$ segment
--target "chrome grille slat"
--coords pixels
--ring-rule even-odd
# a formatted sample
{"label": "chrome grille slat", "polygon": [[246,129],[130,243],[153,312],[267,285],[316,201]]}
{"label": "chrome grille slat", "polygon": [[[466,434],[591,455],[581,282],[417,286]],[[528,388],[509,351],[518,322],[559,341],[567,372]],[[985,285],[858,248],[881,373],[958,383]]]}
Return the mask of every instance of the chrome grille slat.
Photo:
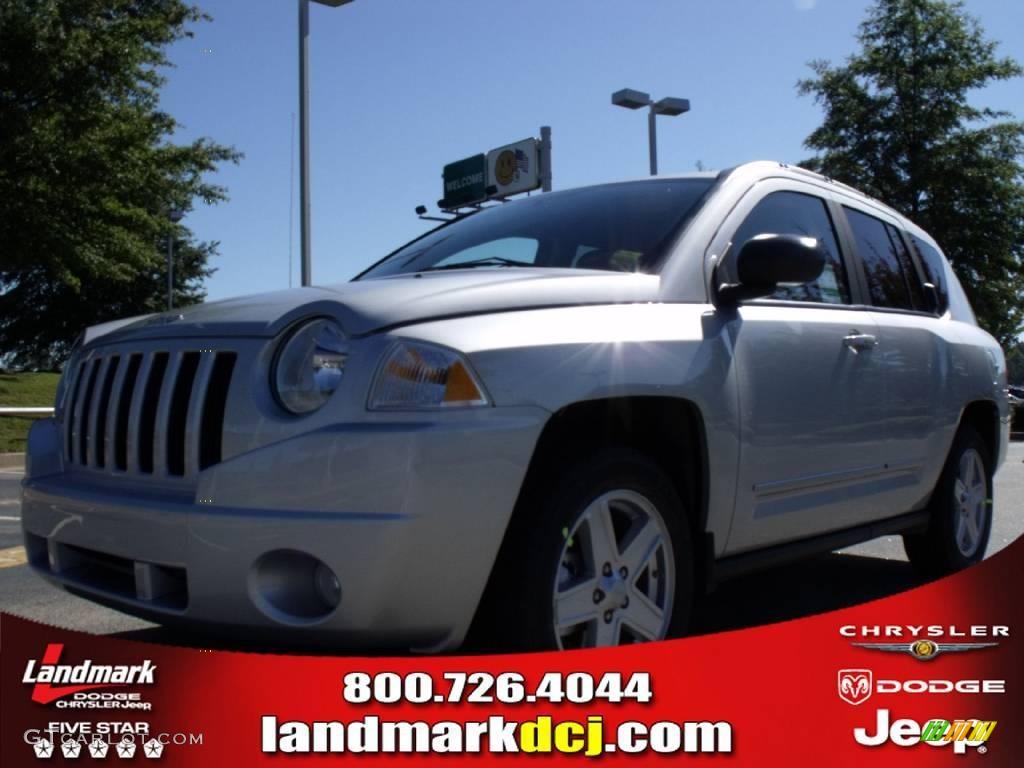
{"label": "chrome grille slat", "polygon": [[153,433],[153,474],[160,476],[167,475],[167,441],[169,429],[169,418],[173,393],[181,367],[184,352],[179,351],[171,354],[164,375],[159,394]]}
{"label": "chrome grille slat", "polygon": [[128,440],[130,432],[130,410],[144,356],[140,353],[126,355],[127,363],[126,376],[120,398],[117,404],[117,416],[114,439],[115,455],[115,470],[126,472],[128,468]]}
{"label": "chrome grille slat", "polygon": [[76,407],[76,415],[75,434],[72,447],[74,459],[77,463],[85,465],[88,461],[88,418],[90,411],[90,403],[94,397],[94,389],[97,372],[97,367],[100,363],[101,359],[93,359],[86,362],[83,375],[79,401]]}
{"label": "chrome grille slat", "polygon": [[93,368],[99,367],[91,383],[92,395],[86,421],[86,435],[87,455],[84,463],[92,467],[98,467],[98,445],[99,427],[98,422],[101,402],[103,398],[104,385],[112,358],[106,357],[101,360],[96,360]]}
{"label": "chrome grille slat", "polygon": [[127,427],[127,471],[132,474],[140,474],[139,455],[139,435],[142,406],[145,392],[152,368],[154,356],[152,353],[144,354],[135,383],[130,406]]}
{"label": "chrome grille slat", "polygon": [[186,419],[185,434],[185,476],[199,474],[199,449],[201,438],[200,430],[208,386],[216,358],[215,354],[211,352],[202,352],[200,358],[199,365],[189,400]]}
{"label": "chrome grille slat", "polygon": [[69,371],[68,392],[62,414],[65,460],[69,470],[131,481],[151,480],[169,487],[193,483],[201,470],[220,462],[226,399],[238,353],[229,349],[198,348],[177,343],[143,343],[132,347],[121,343],[89,351],[74,370]]}
{"label": "chrome grille slat", "polygon": [[130,363],[130,356],[121,354],[119,363],[111,389],[106,418],[106,426],[104,436],[105,467],[111,472],[117,471],[116,442],[116,435],[118,424],[119,405],[126,376]]}
{"label": "chrome grille slat", "polygon": [[171,357],[168,352],[158,351],[152,357],[152,362],[149,378],[145,385],[138,435],[138,458],[140,471],[148,475],[153,475],[156,443],[157,417],[163,385],[166,378]]}
{"label": "chrome grille slat", "polygon": [[76,408],[79,404],[81,382],[86,364],[82,361],[71,373],[72,380],[68,384],[68,400],[62,414],[64,421],[64,435],[65,457],[66,461],[74,461],[73,448],[75,441]]}

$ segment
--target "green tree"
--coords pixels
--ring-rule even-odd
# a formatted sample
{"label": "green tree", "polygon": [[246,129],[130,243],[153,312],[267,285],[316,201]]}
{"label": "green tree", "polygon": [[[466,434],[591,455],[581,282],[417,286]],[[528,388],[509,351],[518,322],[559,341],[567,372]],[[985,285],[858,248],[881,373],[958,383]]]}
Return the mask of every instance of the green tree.
{"label": "green tree", "polygon": [[1024,175],[1020,161],[1024,147],[1024,125],[1007,113],[973,105],[970,97],[990,83],[1020,76],[1021,65],[996,53],[996,43],[986,38],[977,20],[964,13],[961,3],[942,0],[878,0],[859,28],[860,50],[838,67],[822,60],[810,63],[815,76],[797,84],[802,94],[811,94],[824,109],[824,121],[804,142],[819,154],[803,164],[867,192],[900,211],[935,237],[952,263],[983,326],[1006,345],[1020,332],[1024,315],[1024,281],[1020,277],[1024,253]]}
{"label": "green tree", "polygon": [[1015,385],[1024,386],[1024,341],[1017,340],[1004,347],[1007,359],[1008,377],[1009,383]]}
{"label": "green tree", "polygon": [[165,306],[167,237],[175,238],[175,305],[191,304],[204,299],[203,280],[213,272],[208,263],[218,244],[196,241],[186,226],[169,222],[168,213],[173,207],[188,211],[197,198],[212,203],[226,199],[226,190],[203,179],[223,162],[237,162],[240,154],[205,138],[181,146],[171,140],[178,123],[159,108],[160,69],[170,64],[164,50],[174,41],[191,36],[189,25],[210,18],[180,0],[0,0],[0,359],[13,366],[50,369],[61,362],[78,333],[90,324],[159,310]]}

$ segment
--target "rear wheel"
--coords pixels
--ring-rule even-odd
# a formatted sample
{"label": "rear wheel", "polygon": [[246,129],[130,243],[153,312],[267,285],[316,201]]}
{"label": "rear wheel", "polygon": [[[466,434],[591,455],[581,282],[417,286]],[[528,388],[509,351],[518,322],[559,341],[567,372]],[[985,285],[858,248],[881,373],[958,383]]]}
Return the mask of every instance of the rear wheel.
{"label": "rear wheel", "polygon": [[693,549],[681,502],[671,482],[654,462],[635,452],[623,449],[607,451],[567,471],[551,488],[522,503],[504,543],[484,609],[490,629],[491,645],[529,649],[564,649],[613,646],[663,639],[682,632],[688,621],[693,594]]}
{"label": "rear wheel", "polygon": [[987,547],[992,521],[991,474],[991,462],[987,448],[976,432],[968,426],[963,426],[957,434],[931,501],[931,518],[928,530],[922,534],[904,535],[904,546],[910,562],[926,576],[940,576],[960,570],[981,560]]}

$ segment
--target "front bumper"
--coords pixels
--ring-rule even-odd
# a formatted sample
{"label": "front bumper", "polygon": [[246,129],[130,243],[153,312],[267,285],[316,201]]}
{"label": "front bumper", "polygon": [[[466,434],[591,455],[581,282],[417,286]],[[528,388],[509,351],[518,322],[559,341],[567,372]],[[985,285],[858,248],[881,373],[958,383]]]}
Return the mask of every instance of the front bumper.
{"label": "front bumper", "polygon": [[[82,477],[61,468],[60,433],[53,421],[39,422],[30,436],[28,471],[23,488],[22,517],[29,563],[40,575],[61,586],[126,612],[169,623],[182,622],[327,635],[342,645],[389,645],[431,650],[457,647],[468,630],[513,509],[535,445],[548,414],[538,408],[489,408],[398,422],[334,425],[246,453],[203,471],[187,494],[120,486],[115,479]],[[288,606],[293,589],[298,606],[310,579],[302,567],[290,567],[297,555],[325,563],[341,582],[341,603],[320,615]]]}

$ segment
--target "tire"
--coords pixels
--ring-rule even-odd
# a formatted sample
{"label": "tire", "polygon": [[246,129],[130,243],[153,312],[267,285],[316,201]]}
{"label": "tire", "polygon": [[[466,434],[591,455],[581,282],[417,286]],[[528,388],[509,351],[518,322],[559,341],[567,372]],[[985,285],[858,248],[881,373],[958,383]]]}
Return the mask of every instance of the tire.
{"label": "tire", "polygon": [[962,426],[957,434],[931,500],[931,516],[928,529],[924,533],[903,535],[904,548],[911,563],[923,576],[936,577],[956,572],[982,560],[988,544],[992,521],[992,462],[987,446],[970,426]]}
{"label": "tire", "polygon": [[[672,483],[657,465],[642,454],[628,449],[609,449],[575,465],[520,501],[504,542],[481,609],[484,643],[489,649],[522,650],[548,650],[615,645],[674,637],[684,632],[690,616],[694,590],[694,562],[692,541],[683,506]],[[556,630],[556,618],[563,626]]]}

